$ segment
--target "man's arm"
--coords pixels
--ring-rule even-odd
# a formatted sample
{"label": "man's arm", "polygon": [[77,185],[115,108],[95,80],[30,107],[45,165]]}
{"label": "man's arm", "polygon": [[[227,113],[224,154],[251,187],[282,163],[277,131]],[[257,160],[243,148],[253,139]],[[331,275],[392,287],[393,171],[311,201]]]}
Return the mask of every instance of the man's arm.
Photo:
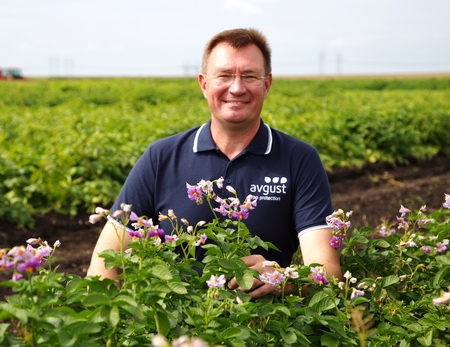
{"label": "man's arm", "polygon": [[[118,229],[119,227],[108,221],[105,225],[98,239],[91,258],[90,266],[87,272],[87,276],[101,276],[102,280],[104,278],[117,279],[119,273],[117,268],[110,269],[106,269],[104,263],[104,259],[98,256],[98,254],[105,250],[112,249],[116,251],[120,251],[120,244],[118,236],[118,232],[122,232],[122,230]],[[125,232],[124,245],[127,245],[130,241],[128,233]]]}
{"label": "man's arm", "polygon": [[328,278],[333,276],[339,279],[342,279],[342,274],[339,257],[339,252],[330,245],[330,241],[332,237],[332,228],[323,228],[310,231],[305,233],[299,237],[301,251],[304,265],[309,265],[314,263],[318,263],[324,265]]}

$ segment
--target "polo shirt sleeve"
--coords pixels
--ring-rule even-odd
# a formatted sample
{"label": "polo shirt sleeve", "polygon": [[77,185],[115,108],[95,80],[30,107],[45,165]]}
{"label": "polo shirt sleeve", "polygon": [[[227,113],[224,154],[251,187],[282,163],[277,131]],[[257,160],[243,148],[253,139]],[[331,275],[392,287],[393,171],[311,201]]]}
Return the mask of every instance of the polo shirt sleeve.
{"label": "polo shirt sleeve", "polygon": [[139,216],[144,216],[155,219],[156,217],[154,211],[154,189],[153,184],[155,181],[155,169],[152,164],[152,146],[150,146],[138,160],[130,172],[114,204],[110,210],[113,211],[120,209],[120,203],[132,204],[132,211],[136,213]]}
{"label": "polo shirt sleeve", "polygon": [[331,199],[331,193],[328,178],[318,153],[314,147],[310,146],[308,151],[304,154],[302,159],[299,164],[296,179],[296,185],[294,201],[294,219],[297,233],[299,237],[305,232],[319,228],[327,228],[326,217],[332,213],[333,209]]}

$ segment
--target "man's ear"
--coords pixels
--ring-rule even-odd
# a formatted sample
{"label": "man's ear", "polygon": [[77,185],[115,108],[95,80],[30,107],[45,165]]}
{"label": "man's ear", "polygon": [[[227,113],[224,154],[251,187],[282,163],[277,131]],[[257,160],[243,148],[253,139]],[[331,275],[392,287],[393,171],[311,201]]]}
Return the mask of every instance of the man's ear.
{"label": "man's ear", "polygon": [[207,98],[206,89],[207,85],[207,81],[205,75],[201,73],[198,76],[198,81],[203,94],[205,98]]}
{"label": "man's ear", "polygon": [[271,87],[272,83],[272,73],[270,73],[265,80],[264,84],[265,92],[265,98],[267,97]]}

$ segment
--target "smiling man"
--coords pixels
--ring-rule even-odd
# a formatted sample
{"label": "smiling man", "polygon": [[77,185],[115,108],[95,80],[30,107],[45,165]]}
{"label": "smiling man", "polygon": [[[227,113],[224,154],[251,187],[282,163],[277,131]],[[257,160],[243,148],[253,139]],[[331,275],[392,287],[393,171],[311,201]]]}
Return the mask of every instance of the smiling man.
{"label": "smiling man", "polygon": [[271,72],[266,70],[264,59],[260,49],[254,44],[250,44],[243,47],[236,47],[226,41],[217,44],[212,50],[206,50],[202,71],[199,77],[199,83],[211,111],[211,133],[216,144],[231,160],[237,155],[249,144],[256,134],[260,125],[260,116],[264,101],[268,94],[272,83],[272,77]]}
{"label": "smiling man", "polygon": [[[172,208],[178,216],[186,218],[192,225],[201,220],[210,221],[214,216],[207,205],[194,206],[186,197],[185,183],[196,183],[202,179],[213,180],[224,177],[224,188],[216,193],[224,199],[232,195],[225,187],[230,184],[243,197],[251,194],[258,197],[257,207],[245,222],[250,232],[277,246],[281,251],[257,249],[254,254],[243,259],[246,264],[262,273],[268,272],[268,268],[263,266],[266,260],[275,261],[283,267],[289,266],[293,255],[300,246],[304,264],[320,263],[324,265],[329,276],[342,277],[337,251],[329,245],[333,232],[326,226],[326,217],[333,212],[328,180],[318,154],[311,145],[271,128],[261,120],[261,113],[264,102],[272,85],[271,54],[266,38],[258,31],[253,29],[235,29],[219,33],[208,42],[204,51],[201,72],[198,77],[200,87],[211,111],[211,118],[209,122],[193,129],[154,142],[141,157],[130,173],[111,211],[119,209],[121,203],[131,204],[136,215],[146,215],[158,225],[158,214]],[[103,261],[97,254],[106,249],[120,250],[113,224],[109,221],[105,226],[94,249],[88,275],[117,278],[116,269],[105,269]],[[248,292],[254,298],[269,294],[280,295],[273,287],[255,279],[253,286]],[[228,282],[231,289],[239,288],[234,278]],[[170,225],[165,226],[163,221],[159,225],[170,232]],[[286,288],[288,292],[296,292],[297,288]],[[199,260],[204,256],[199,251]]]}

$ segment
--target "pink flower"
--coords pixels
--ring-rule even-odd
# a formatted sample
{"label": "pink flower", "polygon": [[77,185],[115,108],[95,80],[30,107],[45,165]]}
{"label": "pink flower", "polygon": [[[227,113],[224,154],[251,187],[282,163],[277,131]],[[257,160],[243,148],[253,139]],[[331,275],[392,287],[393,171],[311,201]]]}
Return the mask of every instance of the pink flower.
{"label": "pink flower", "polygon": [[331,240],[330,241],[330,246],[336,249],[340,247],[342,243],[342,242],[341,238],[337,236],[333,236]]}
{"label": "pink flower", "polygon": [[441,296],[432,300],[433,304],[437,306],[440,305],[446,304],[450,302],[450,292],[444,292]]}
{"label": "pink flower", "polygon": [[396,233],[395,229],[390,229],[388,232],[386,225],[382,225],[379,229],[378,232],[380,235],[386,237],[392,234],[394,234]]}
{"label": "pink flower", "polygon": [[406,209],[402,204],[399,210],[399,213],[401,213],[401,217],[404,217],[406,214],[411,212],[411,209],[410,211],[407,207]]}
{"label": "pink flower", "polygon": [[0,258],[0,269],[14,268],[14,262],[12,262],[5,254],[4,256]]}
{"label": "pink flower", "polygon": [[223,216],[227,216],[229,213],[229,209],[230,207],[225,200],[219,197],[216,197],[215,200],[218,204],[219,202],[219,208],[214,208],[214,211],[219,213],[223,215]]}
{"label": "pink flower", "polygon": [[144,237],[143,236],[142,231],[141,233],[142,229],[139,230],[131,231],[130,230],[129,234],[133,239],[140,238]]}
{"label": "pink flower", "polygon": [[196,201],[199,205],[202,201],[201,199],[203,194],[203,193],[201,188],[197,186],[192,186],[188,184],[186,184],[188,196],[191,200]]}
{"label": "pink flower", "polygon": [[325,273],[324,267],[320,266],[318,266],[310,268],[310,272],[316,275],[324,275]]}
{"label": "pink flower", "polygon": [[239,219],[239,220],[246,219],[248,218],[249,214],[248,212],[241,209],[240,211],[236,211],[232,213],[232,217]]}
{"label": "pink flower", "polygon": [[245,200],[243,204],[242,206],[241,204],[241,209],[252,210],[256,208],[257,202],[258,197],[252,195],[248,195]]}
{"label": "pink flower", "polygon": [[223,275],[218,276],[212,275],[210,279],[207,281],[206,282],[209,288],[214,287],[221,288],[226,282],[225,276]]}
{"label": "pink flower", "polygon": [[165,235],[165,241],[168,242],[175,242],[179,240],[177,239],[179,239],[177,235]]}
{"label": "pink flower", "polygon": [[431,223],[435,221],[434,219],[418,219],[417,222],[418,226],[420,227],[424,226],[429,223]]}
{"label": "pink flower", "polygon": [[148,236],[151,237],[158,238],[158,237],[163,235],[164,234],[164,230],[163,229],[159,229],[159,226],[152,226],[152,230],[151,228],[148,232]]}
{"label": "pink flower", "polygon": [[329,282],[326,277],[321,275],[317,275],[315,279],[320,285],[328,285],[329,283]]}
{"label": "pink flower", "polygon": [[445,202],[443,203],[443,207],[447,209],[450,209],[450,194],[444,194],[445,196]]}
{"label": "pink flower", "polygon": [[35,269],[39,267],[41,263],[36,257],[31,257],[24,262],[19,264],[17,268],[18,271],[22,272],[24,271],[31,272]]}
{"label": "pink flower", "polygon": [[203,193],[208,194],[212,193],[213,191],[213,184],[212,182],[208,180],[204,180],[202,179],[201,181],[197,183],[197,185],[201,190]]}
{"label": "pink flower", "polygon": [[329,282],[325,276],[325,270],[323,266],[316,266],[318,267],[314,267],[310,268],[310,272],[316,275],[315,280],[320,283],[318,284],[325,285],[329,284]]}
{"label": "pink flower", "polygon": [[399,221],[398,229],[407,229],[409,228],[409,224],[403,219],[405,218],[399,217],[398,216],[396,217],[397,221]]}
{"label": "pink flower", "polygon": [[441,242],[436,243],[437,249],[436,247],[436,252],[438,253],[442,253],[448,250],[447,243],[448,245],[448,239],[447,241],[446,239]]}
{"label": "pink flower", "polygon": [[278,284],[281,284],[285,279],[285,278],[284,274],[276,270],[274,272],[266,274],[269,279],[269,284],[273,285],[274,286]]}
{"label": "pink flower", "polygon": [[152,222],[143,218],[138,217],[136,213],[135,212],[131,212],[130,215],[130,221],[136,222],[132,224],[134,227],[138,227],[142,226],[146,227],[150,227],[152,226]]}
{"label": "pink flower", "polygon": [[425,245],[420,248],[420,249],[426,253],[430,253],[432,252],[432,248],[429,246]]}
{"label": "pink flower", "polygon": [[273,272],[266,272],[265,274],[261,274],[260,276],[260,280],[264,283],[274,286],[280,285],[285,279],[285,275],[282,273],[276,270]]}
{"label": "pink flower", "polygon": [[299,275],[295,268],[291,267],[287,267],[284,272],[284,275],[289,278],[295,279],[299,277]]}
{"label": "pink flower", "polygon": [[351,224],[350,221],[344,222],[340,219],[336,217],[329,217],[331,216],[327,217],[326,221],[328,225],[329,226],[336,230],[341,230],[345,228],[349,228]]}
{"label": "pink flower", "polygon": [[19,273],[14,273],[12,277],[12,280],[17,281],[23,278],[23,275]]}
{"label": "pink flower", "polygon": [[195,243],[195,246],[199,246],[203,244],[205,244],[206,240],[207,240],[207,236],[204,234],[202,235],[201,235],[199,240]]}
{"label": "pink flower", "polygon": [[220,178],[216,180],[216,184],[219,189],[222,189],[223,187],[224,178],[222,177],[220,177]]}
{"label": "pink flower", "polygon": [[355,288],[352,288],[352,293],[350,298],[353,299],[358,298],[356,297],[362,296],[364,295],[364,291],[359,290]]}
{"label": "pink flower", "polygon": [[26,259],[27,256],[25,247],[21,246],[14,246],[8,253],[8,255],[13,257],[14,258],[14,262],[17,262]]}

